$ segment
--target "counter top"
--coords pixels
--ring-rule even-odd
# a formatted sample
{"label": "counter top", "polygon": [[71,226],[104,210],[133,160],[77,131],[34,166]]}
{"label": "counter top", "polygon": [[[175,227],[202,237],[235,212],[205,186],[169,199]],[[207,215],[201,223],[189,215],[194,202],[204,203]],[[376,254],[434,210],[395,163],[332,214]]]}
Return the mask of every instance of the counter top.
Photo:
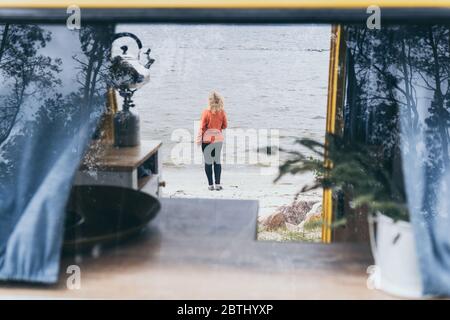
{"label": "counter top", "polygon": [[118,148],[111,145],[103,145],[100,147],[97,145],[92,145],[87,152],[83,162],[80,167],[80,170],[86,170],[95,168],[99,168],[103,170],[120,171],[131,171],[135,169],[152,156],[161,147],[162,142],[158,140],[141,140],[141,145],[134,147],[124,147]]}
{"label": "counter top", "polygon": [[[390,297],[376,291],[367,289],[366,282],[367,278],[366,269],[372,262],[369,249],[366,245],[350,244],[313,244],[293,242],[287,243],[256,241],[256,227],[258,208],[258,201],[202,199],[162,199],[162,209],[158,216],[142,234],[118,246],[93,250],[91,254],[65,257],[62,262],[59,284],[52,286],[34,286],[10,284],[0,286],[0,297],[21,297],[142,299],[359,299],[381,299]],[[81,290],[70,290],[66,288],[66,267],[76,263],[81,269]]]}

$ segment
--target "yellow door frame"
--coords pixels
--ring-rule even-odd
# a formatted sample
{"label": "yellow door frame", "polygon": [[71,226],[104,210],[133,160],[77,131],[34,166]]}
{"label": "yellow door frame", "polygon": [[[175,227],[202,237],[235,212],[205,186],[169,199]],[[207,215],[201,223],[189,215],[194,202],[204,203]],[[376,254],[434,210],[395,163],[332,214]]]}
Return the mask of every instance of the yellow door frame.
{"label": "yellow door frame", "polygon": [[[343,57],[341,57],[342,53],[343,34],[341,25],[332,25],[329,66],[328,95],[327,104],[326,129],[326,134],[335,134],[336,132],[338,101],[341,97],[339,97],[338,93],[340,81],[342,78],[343,74],[340,74],[341,68],[341,64]],[[323,191],[323,213],[322,236],[322,243],[331,243],[332,239],[333,207],[333,193],[331,189],[325,188]],[[333,165],[328,157],[328,152],[327,147],[329,143],[327,137],[325,140],[325,154],[324,165],[326,169],[331,169]]]}
{"label": "yellow door frame", "polygon": [[238,9],[249,8],[258,9],[256,8],[305,9],[343,9],[366,8],[371,5],[375,4],[383,8],[437,8],[450,7],[450,0],[435,0],[431,1],[421,0],[377,0],[376,3],[372,0],[343,0],[339,1],[335,0],[269,0],[265,1],[257,0],[129,0],[125,1],[121,0],[98,0],[96,1],[88,0],[0,0],[0,8],[65,8],[71,5],[75,4],[82,8],[169,8],[233,8]]}

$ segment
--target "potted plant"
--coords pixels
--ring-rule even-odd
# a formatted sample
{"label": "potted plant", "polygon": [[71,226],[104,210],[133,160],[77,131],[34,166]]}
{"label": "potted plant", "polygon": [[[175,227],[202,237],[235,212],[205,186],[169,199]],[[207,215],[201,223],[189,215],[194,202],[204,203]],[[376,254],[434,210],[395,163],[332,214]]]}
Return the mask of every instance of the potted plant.
{"label": "potted plant", "polygon": [[[304,187],[300,192],[304,192],[317,188],[328,188],[334,191],[345,191],[352,195],[351,207],[356,209],[363,208],[367,211],[370,234],[370,239],[375,266],[368,268],[370,283],[373,287],[395,295],[414,298],[422,297],[422,288],[412,228],[410,222],[402,184],[395,183],[392,171],[388,170],[383,152],[374,147],[357,143],[349,143],[337,135],[328,135],[326,145],[310,139],[297,139],[295,144],[308,151],[313,156],[306,156],[304,152],[289,150],[280,150],[288,153],[290,157],[280,167],[280,173],[278,179],[287,173],[296,174],[311,171],[315,171],[315,180],[313,184]],[[332,227],[345,223],[345,217],[334,221]]]}

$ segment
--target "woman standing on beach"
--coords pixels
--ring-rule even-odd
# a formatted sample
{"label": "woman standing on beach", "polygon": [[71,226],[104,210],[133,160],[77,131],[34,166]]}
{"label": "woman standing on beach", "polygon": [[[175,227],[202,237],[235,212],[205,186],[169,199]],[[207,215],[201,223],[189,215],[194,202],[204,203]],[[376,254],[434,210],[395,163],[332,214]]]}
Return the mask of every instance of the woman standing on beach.
{"label": "woman standing on beach", "polygon": [[[222,168],[221,163],[221,152],[224,139],[222,130],[227,128],[227,117],[224,108],[224,102],[222,97],[216,92],[212,92],[209,97],[209,101],[208,108],[203,111],[201,117],[199,134],[197,140],[197,144],[202,146],[205,163],[205,171],[208,181],[209,186],[208,189],[220,191],[222,188],[220,180]],[[214,170],[214,181],[213,178],[213,168]]]}

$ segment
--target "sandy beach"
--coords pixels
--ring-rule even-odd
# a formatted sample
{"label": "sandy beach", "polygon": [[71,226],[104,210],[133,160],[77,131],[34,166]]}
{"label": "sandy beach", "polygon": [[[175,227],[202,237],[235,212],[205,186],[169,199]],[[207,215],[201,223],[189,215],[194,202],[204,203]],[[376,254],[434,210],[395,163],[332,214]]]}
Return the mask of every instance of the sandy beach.
{"label": "sandy beach", "polygon": [[[199,166],[200,167],[181,170],[176,168],[164,168],[163,178],[168,183],[162,194],[168,197],[207,198],[242,199],[259,200],[259,213],[260,217],[264,217],[273,213],[281,206],[290,204],[299,190],[299,187],[312,180],[312,175],[298,176],[294,177],[288,176],[279,181],[275,185],[273,182],[275,176],[263,175],[257,169],[236,170],[224,168],[223,179],[222,185],[224,189],[220,191],[211,191],[207,190],[207,185],[203,167]],[[301,196],[303,200],[313,200],[320,201],[321,197],[321,191],[317,190]]]}

